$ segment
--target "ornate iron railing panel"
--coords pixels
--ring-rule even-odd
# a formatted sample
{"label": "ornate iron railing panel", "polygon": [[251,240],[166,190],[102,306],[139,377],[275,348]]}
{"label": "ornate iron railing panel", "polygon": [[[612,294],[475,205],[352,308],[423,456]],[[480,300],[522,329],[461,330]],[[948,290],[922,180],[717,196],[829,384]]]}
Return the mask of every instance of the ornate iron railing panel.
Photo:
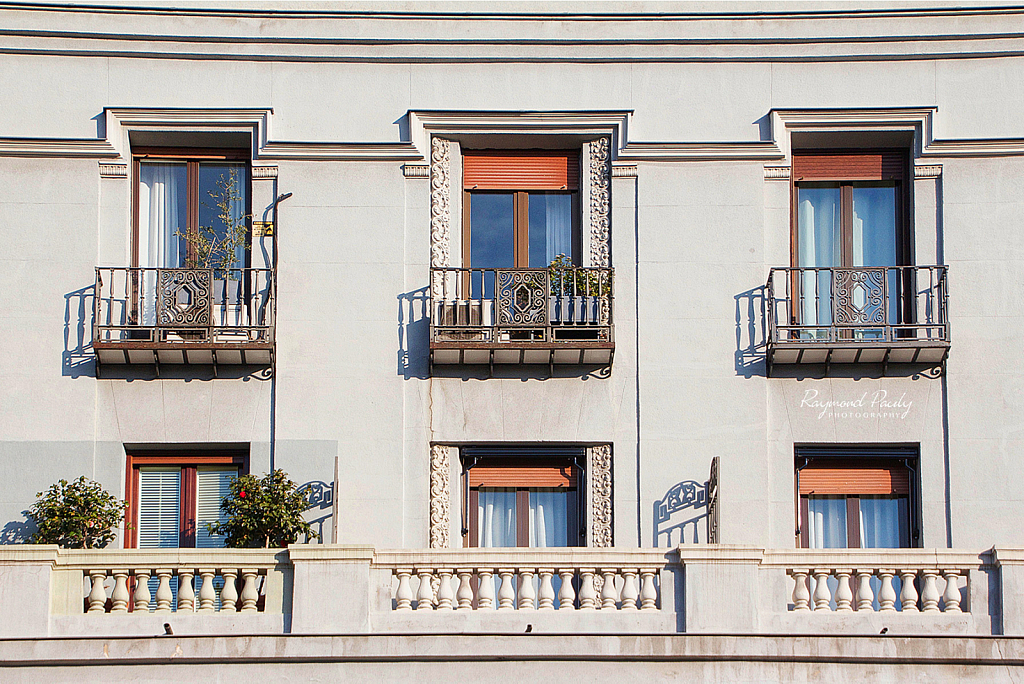
{"label": "ornate iron railing panel", "polygon": [[276,286],[272,269],[229,269],[221,272],[208,269],[117,268],[99,267],[96,271],[93,336],[94,346],[100,347],[197,346],[219,347],[273,345],[274,327]]}
{"label": "ornate iron railing panel", "polygon": [[499,269],[431,268],[431,343],[452,344],[499,344],[508,343],[539,344],[570,344],[574,342],[610,343],[613,312],[613,268],[567,268]]}
{"label": "ornate iron railing panel", "polygon": [[949,345],[946,266],[917,266],[846,268],[771,268],[766,288],[769,350],[773,345],[796,344],[816,345],[839,344],[889,346],[905,344],[922,344]]}
{"label": "ornate iron railing panel", "polygon": [[707,536],[709,544],[715,544],[720,543],[719,534],[719,456],[713,456],[711,464],[708,483],[706,488],[707,506]]}

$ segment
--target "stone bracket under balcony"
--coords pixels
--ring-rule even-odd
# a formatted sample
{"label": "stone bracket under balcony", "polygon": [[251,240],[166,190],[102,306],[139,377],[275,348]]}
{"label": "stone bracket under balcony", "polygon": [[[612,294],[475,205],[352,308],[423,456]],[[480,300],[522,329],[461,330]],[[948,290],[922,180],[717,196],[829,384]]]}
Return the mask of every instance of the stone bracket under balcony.
{"label": "stone bracket under balcony", "polygon": [[270,365],[273,359],[274,341],[275,285],[272,269],[230,269],[223,273],[212,269],[162,268],[102,268],[96,268],[93,338],[93,348],[100,364]]}
{"label": "stone bracket under balcony", "polygon": [[610,366],[614,354],[612,268],[571,268],[554,269],[509,269],[431,268],[431,301],[430,358],[432,364],[445,365],[545,364]]}
{"label": "stone bracket under balcony", "polygon": [[768,333],[766,357],[768,374],[778,365],[837,364],[916,364],[938,367],[945,362],[951,346],[947,310],[946,266],[902,266],[897,267],[829,268],[772,268],[766,286]]}

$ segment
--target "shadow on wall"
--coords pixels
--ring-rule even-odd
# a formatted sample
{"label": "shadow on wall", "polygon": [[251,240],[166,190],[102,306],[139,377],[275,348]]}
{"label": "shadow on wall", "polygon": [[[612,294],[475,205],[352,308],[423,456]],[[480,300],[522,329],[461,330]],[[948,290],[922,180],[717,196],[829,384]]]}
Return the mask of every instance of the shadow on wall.
{"label": "shadow on wall", "polygon": [[[316,514],[327,510],[327,512],[314,519],[306,519],[320,535],[320,543],[327,543],[324,534],[324,524],[332,518],[334,495],[334,484],[321,481],[310,481],[299,486],[295,491],[306,497],[305,513],[312,511]],[[311,539],[307,537],[302,543],[310,543]]]}
{"label": "shadow on wall", "polygon": [[[29,537],[36,531],[36,527],[31,521],[27,520],[21,521],[9,521],[0,531],[0,545],[7,545],[28,543]],[[22,511],[23,515],[27,516],[28,511]]]}
{"label": "shadow on wall", "polygon": [[736,374],[747,378],[766,375],[766,350],[767,346],[766,315],[766,288],[764,285],[742,292],[735,296],[735,331],[736,341],[735,364]]}
{"label": "shadow on wall", "polygon": [[62,376],[75,378],[96,376],[96,361],[92,346],[92,330],[94,311],[95,284],[65,294],[64,329],[64,350],[62,354]]}
{"label": "shadow on wall", "polygon": [[429,290],[427,286],[398,295],[398,373],[405,379],[426,379],[430,377],[429,368]]}
{"label": "shadow on wall", "polygon": [[[673,485],[661,500],[655,501],[653,507],[654,535],[655,547],[670,547],[684,543],[707,543],[708,491],[708,482],[701,483],[691,480],[686,480]],[[702,526],[701,521],[706,521]]]}

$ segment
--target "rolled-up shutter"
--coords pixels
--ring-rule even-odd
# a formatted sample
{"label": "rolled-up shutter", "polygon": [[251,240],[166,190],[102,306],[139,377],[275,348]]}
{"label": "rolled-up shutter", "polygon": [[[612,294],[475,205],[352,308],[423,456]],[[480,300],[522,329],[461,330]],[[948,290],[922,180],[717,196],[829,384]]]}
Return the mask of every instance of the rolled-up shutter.
{"label": "rolled-up shutter", "polygon": [[197,471],[197,504],[196,527],[196,548],[217,548],[225,546],[223,536],[210,534],[207,529],[207,524],[227,521],[227,517],[221,510],[220,506],[222,501],[230,492],[230,480],[237,476],[237,468],[204,468],[200,467]]}
{"label": "rolled-up shutter", "polygon": [[179,535],[181,524],[180,494],[181,490],[181,468],[139,468],[139,491],[138,548],[175,548],[179,546]]}
{"label": "rolled-up shutter", "polygon": [[571,466],[506,467],[492,466],[477,466],[469,470],[470,487],[515,488],[572,488],[576,486],[576,476],[575,469]]}
{"label": "rolled-up shutter", "polygon": [[577,151],[554,150],[488,150],[480,151],[466,150],[463,154],[463,177],[465,189],[493,190],[577,190],[579,183],[579,155]]}
{"label": "rolled-up shutter", "polygon": [[910,490],[909,470],[901,464],[874,464],[861,467],[844,467],[833,464],[825,464],[817,465],[813,463],[799,472],[800,495],[908,495]]}
{"label": "rolled-up shutter", "polygon": [[830,152],[802,151],[796,150],[793,155],[792,178],[797,181],[870,181],[899,180],[904,177],[908,154],[904,151],[864,152]]}

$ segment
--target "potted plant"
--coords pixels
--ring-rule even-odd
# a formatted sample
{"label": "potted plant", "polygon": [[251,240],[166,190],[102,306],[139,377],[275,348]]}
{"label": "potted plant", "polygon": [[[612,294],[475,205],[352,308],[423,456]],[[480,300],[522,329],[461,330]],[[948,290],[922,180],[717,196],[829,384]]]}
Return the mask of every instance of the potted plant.
{"label": "potted plant", "polygon": [[82,476],[71,482],[61,479],[44,493],[37,493],[38,498],[27,513],[38,529],[29,538],[29,543],[44,544],[55,544],[64,548],[103,548],[116,538],[115,528],[123,518],[127,504],[104,490],[100,484]]}
{"label": "potted plant", "polygon": [[226,546],[234,548],[281,548],[296,542],[300,535],[319,540],[320,536],[302,516],[306,506],[305,496],[296,490],[296,485],[283,470],[277,469],[261,478],[251,475],[243,475],[230,480],[230,493],[224,497],[220,508],[228,517],[224,522],[208,523],[207,528],[210,534],[223,536]]}
{"label": "potted plant", "polygon": [[551,297],[550,302],[550,315],[552,324],[605,324],[607,317],[607,308],[606,303],[611,293],[611,284],[610,271],[598,269],[587,269],[576,266],[568,256],[560,254],[549,264]]}

